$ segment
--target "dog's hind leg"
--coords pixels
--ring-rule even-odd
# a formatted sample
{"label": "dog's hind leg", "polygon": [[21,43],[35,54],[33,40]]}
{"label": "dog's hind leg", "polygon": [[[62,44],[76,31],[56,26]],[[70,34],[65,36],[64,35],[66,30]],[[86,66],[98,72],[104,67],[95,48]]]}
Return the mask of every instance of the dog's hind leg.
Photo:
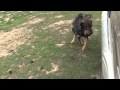
{"label": "dog's hind leg", "polygon": [[85,45],[84,44],[82,40],[80,35],[78,35],[78,39],[81,45]]}
{"label": "dog's hind leg", "polygon": [[84,37],[84,47],[83,45],[82,50],[83,52],[86,48],[88,43],[88,37]]}
{"label": "dog's hind leg", "polygon": [[83,42],[80,38],[80,42],[83,46],[85,44]]}
{"label": "dog's hind leg", "polygon": [[74,36],[71,42],[71,43],[75,43],[77,40],[77,38],[75,34],[74,35]]}
{"label": "dog's hind leg", "polygon": [[79,41],[81,44],[81,45],[85,45],[84,44],[82,40],[81,37],[78,37]]}

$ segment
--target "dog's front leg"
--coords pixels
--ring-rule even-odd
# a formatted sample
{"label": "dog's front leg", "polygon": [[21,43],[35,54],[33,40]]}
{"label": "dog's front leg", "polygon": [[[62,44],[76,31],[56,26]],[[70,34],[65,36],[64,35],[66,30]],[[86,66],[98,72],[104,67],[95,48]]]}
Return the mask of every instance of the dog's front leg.
{"label": "dog's front leg", "polygon": [[75,34],[74,35],[74,36],[71,42],[71,43],[75,43],[77,38]]}
{"label": "dog's front leg", "polygon": [[75,43],[77,38],[75,34],[75,30],[72,26],[72,30],[74,34],[73,38],[71,42],[71,43]]}
{"label": "dog's front leg", "polygon": [[88,37],[84,37],[84,47],[83,45],[82,50],[83,52],[86,48],[88,43]]}

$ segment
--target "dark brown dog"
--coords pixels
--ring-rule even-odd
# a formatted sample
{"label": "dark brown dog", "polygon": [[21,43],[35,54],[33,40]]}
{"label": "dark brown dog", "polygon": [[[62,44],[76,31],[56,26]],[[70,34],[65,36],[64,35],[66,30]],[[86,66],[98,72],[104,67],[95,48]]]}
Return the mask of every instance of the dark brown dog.
{"label": "dark brown dog", "polygon": [[[81,13],[77,15],[73,21],[72,26],[72,30],[74,34],[73,41],[72,39],[71,43],[74,43],[78,37],[78,41],[79,40],[82,45],[83,43],[82,51],[84,51],[86,49],[88,41],[88,37],[93,33],[92,26],[92,22],[91,17],[93,16],[86,14],[81,14]],[[84,42],[82,42],[81,37],[84,37]]]}

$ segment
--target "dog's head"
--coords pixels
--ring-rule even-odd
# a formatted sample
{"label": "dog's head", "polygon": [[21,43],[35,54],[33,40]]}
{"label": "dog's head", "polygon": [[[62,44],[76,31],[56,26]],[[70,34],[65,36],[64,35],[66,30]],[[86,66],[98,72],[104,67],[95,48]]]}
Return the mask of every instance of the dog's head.
{"label": "dog's head", "polygon": [[89,15],[82,14],[81,20],[80,21],[81,29],[82,29],[85,36],[89,36],[93,33],[92,28],[92,22],[91,17],[93,16]]}
{"label": "dog's head", "polygon": [[88,14],[84,14],[80,13],[81,14],[78,14],[75,18],[72,23],[73,27],[71,28],[74,28],[74,33],[75,31],[77,35],[85,36],[89,36],[93,33],[92,26],[92,18],[91,20],[92,16],[93,15]]}

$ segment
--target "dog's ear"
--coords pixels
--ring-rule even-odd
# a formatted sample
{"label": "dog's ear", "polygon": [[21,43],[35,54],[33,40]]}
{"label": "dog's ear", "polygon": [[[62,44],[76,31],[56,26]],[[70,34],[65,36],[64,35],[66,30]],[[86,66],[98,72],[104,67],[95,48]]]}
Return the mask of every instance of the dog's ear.
{"label": "dog's ear", "polygon": [[[82,13],[79,13],[74,19],[72,23],[73,26],[75,26],[78,23],[80,24],[83,18],[83,14]],[[78,21],[80,21],[78,22]]]}
{"label": "dog's ear", "polygon": [[79,18],[83,18],[83,14],[81,13],[79,13],[78,16]]}
{"label": "dog's ear", "polygon": [[89,19],[93,18],[92,17],[92,16],[93,15],[89,14],[84,15]]}
{"label": "dog's ear", "polygon": [[84,23],[84,17],[85,15],[81,13],[79,13],[78,16],[79,20],[79,24]]}

